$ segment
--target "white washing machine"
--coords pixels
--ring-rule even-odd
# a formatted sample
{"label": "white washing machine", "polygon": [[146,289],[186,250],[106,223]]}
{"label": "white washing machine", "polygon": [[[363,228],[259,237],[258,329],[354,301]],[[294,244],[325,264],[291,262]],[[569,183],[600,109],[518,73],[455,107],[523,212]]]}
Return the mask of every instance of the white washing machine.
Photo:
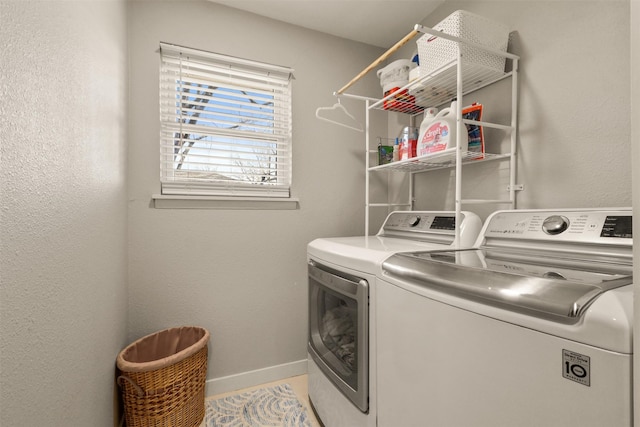
{"label": "white washing machine", "polygon": [[320,420],[328,427],[341,427],[376,426],[375,355],[375,308],[376,292],[375,281],[383,260],[395,253],[405,251],[423,251],[452,248],[471,247],[475,241],[482,226],[480,219],[472,212],[462,212],[460,223],[460,240],[455,241],[455,212],[398,211],[390,214],[376,236],[367,236],[317,239],[308,244],[309,278],[309,318],[308,373],[309,398]]}
{"label": "white washing machine", "polygon": [[631,209],[606,210],[504,211],[494,213],[486,221],[475,249],[394,255],[384,261],[377,287],[377,413],[379,427],[413,426],[538,427],[632,426],[633,422],[632,397],[632,328],[633,318]]}

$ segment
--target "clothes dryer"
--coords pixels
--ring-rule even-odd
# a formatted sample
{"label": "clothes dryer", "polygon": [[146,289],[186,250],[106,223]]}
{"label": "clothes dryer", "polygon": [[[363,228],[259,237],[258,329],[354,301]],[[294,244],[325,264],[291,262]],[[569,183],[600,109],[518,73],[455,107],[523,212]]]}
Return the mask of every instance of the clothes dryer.
{"label": "clothes dryer", "polygon": [[376,426],[375,355],[375,306],[376,294],[375,279],[383,260],[395,253],[406,251],[423,251],[469,247],[473,245],[482,226],[480,219],[472,212],[462,212],[460,216],[460,239],[455,238],[455,212],[397,211],[389,215],[376,236],[365,236],[317,239],[308,244],[309,280],[309,337],[308,348],[309,398],[319,418],[325,425],[333,427]]}
{"label": "clothes dryer", "polygon": [[377,283],[377,368],[378,426],[383,427],[430,425],[490,427],[510,426],[535,427],[632,426],[632,335],[633,313],[632,268],[632,209],[609,209],[605,210],[500,211],[488,218],[474,249],[395,254],[383,262],[380,279]]}

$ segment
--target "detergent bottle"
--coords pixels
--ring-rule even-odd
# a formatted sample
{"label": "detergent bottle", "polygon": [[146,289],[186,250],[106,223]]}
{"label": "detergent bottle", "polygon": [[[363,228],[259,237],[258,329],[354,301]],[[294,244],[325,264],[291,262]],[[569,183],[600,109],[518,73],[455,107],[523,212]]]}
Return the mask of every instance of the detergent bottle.
{"label": "detergent bottle", "polygon": [[[417,156],[423,156],[437,153],[452,148],[456,147],[457,126],[456,124],[457,102],[453,101],[450,107],[443,109],[434,116],[430,109],[425,110],[425,117],[420,127],[420,133],[417,148]],[[462,149],[466,152],[468,144],[468,137],[465,126],[460,136]]]}
{"label": "detergent bottle", "polygon": [[420,125],[416,147],[416,156],[421,156],[426,154],[426,140],[423,145],[424,136],[426,131],[430,126],[439,110],[435,107],[431,107],[429,108],[425,108],[423,113],[424,115],[423,119]]}

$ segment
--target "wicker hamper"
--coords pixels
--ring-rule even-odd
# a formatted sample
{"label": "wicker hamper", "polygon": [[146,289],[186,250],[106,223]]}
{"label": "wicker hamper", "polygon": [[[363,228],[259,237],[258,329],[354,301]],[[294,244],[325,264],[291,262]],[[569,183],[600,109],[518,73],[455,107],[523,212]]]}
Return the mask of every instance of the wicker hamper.
{"label": "wicker hamper", "polygon": [[198,427],[204,418],[204,389],[207,370],[209,331],[198,327],[178,327],[160,331],[137,340],[121,351],[117,358],[117,366],[119,373],[117,381],[121,389],[127,427]]}

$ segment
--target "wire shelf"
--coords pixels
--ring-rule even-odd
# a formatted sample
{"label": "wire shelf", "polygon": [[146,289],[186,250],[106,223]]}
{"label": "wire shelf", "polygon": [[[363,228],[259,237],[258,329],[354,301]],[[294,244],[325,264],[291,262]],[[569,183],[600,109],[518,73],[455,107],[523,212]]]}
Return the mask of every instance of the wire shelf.
{"label": "wire shelf", "polygon": [[[369,171],[376,171],[385,170],[397,172],[418,172],[437,169],[452,168],[456,166],[456,149],[452,148],[439,153],[417,157],[381,165],[369,168]],[[462,164],[469,164],[502,159],[511,157],[511,153],[503,154],[468,152],[462,152]]]}
{"label": "wire shelf", "polygon": [[[522,189],[522,185],[516,184],[515,157],[517,140],[518,72],[519,57],[496,47],[490,47],[417,24],[410,33],[388,50],[334,94],[366,100],[366,124],[365,150],[366,154],[365,203],[365,236],[370,234],[370,207],[384,207],[390,209],[396,206],[406,206],[412,209],[415,201],[413,192],[414,174],[439,169],[455,169],[455,212],[459,213],[463,204],[506,204],[515,209],[517,191]],[[462,118],[462,124],[480,126],[497,129],[510,133],[511,148],[509,153],[499,154],[471,152],[460,152],[455,148],[427,155],[371,167],[372,154],[378,152],[371,149],[372,142],[369,128],[370,112],[374,110],[403,113],[413,116],[421,114],[425,108],[436,107],[441,109],[448,106],[455,99],[459,99],[458,108],[462,108],[463,96],[507,78],[511,78],[511,119],[509,124],[502,124],[471,120]],[[428,34],[457,44],[454,58],[450,55],[441,61],[431,61],[427,64],[439,68],[431,70],[429,66],[420,68],[421,76],[401,87],[394,88],[381,99],[346,94],[345,91],[361,78],[379,65],[418,33]],[[509,163],[509,198],[490,200],[462,199],[462,177],[457,167],[502,160]],[[370,173],[379,171],[396,172],[408,172],[408,200],[406,204],[370,203]],[[506,59],[497,66],[474,60],[475,50],[494,56]],[[377,138],[378,145],[393,145],[394,138]],[[456,240],[460,237],[460,229],[456,227]]]}
{"label": "wire shelf", "polygon": [[[429,74],[413,81],[371,105],[369,109],[379,109],[409,114],[417,114],[421,112],[427,107],[439,106],[450,102],[457,97],[457,61],[455,60]],[[465,95],[510,76],[510,72],[506,73],[490,68],[475,64],[466,64],[462,63],[462,77],[463,95]]]}

